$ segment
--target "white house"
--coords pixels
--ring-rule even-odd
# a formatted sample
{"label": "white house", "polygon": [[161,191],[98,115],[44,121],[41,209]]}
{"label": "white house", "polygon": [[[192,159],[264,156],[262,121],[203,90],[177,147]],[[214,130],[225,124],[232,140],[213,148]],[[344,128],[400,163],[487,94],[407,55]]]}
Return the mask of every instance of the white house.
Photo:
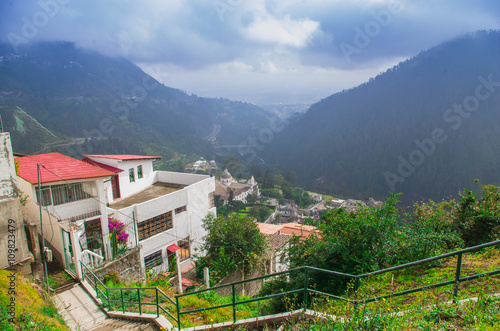
{"label": "white house", "polygon": [[152,268],[158,271],[168,271],[174,259],[179,260],[181,269],[191,264],[194,251],[202,244],[202,238],[206,233],[202,226],[203,220],[209,213],[216,214],[214,203],[215,180],[211,176],[161,171],[153,171],[153,161],[160,158],[152,156],[120,155],[86,155],[86,161],[105,169],[114,169],[119,179],[106,182],[104,188],[109,205],[108,213],[111,217],[124,223],[132,220],[136,226],[136,241],[141,247],[141,257],[145,270]]}
{"label": "white house", "polygon": [[[90,238],[85,235],[85,223],[93,223],[101,229],[108,229],[107,216],[107,209],[104,196],[104,181],[109,179],[116,174],[111,171],[96,167],[70,157],[57,153],[50,153],[37,155],[15,158],[19,166],[18,174],[19,178],[18,183],[21,190],[28,195],[27,204],[21,208],[25,219],[33,224],[40,224],[39,202],[42,206],[42,220],[46,245],[52,249],[54,257],[71,273],[77,276],[79,272],[79,266],[77,262],[81,257],[82,252],[87,250]],[[99,249],[99,253],[103,258],[111,259],[108,236],[104,234],[99,237],[99,246],[91,241],[92,248]],[[41,194],[39,199],[38,181],[41,186]],[[37,228],[41,233],[41,227]]]}
{"label": "white house", "polygon": [[[37,165],[40,165],[41,201],[43,208],[42,219],[44,226],[44,237],[55,256],[67,270],[80,277],[79,261],[90,262],[110,260],[116,257],[116,248],[133,248],[138,246],[143,272],[150,267],[164,272],[175,258],[179,260],[181,268],[190,263],[194,249],[201,244],[201,240],[205,232],[202,226],[202,219],[209,213],[216,214],[213,199],[215,180],[209,176],[160,171],[153,171],[153,161],[160,157],[128,155],[87,155],[83,162],[58,153],[19,157],[19,187],[30,196],[22,214],[33,223],[39,222],[38,210]],[[116,233],[114,244],[110,234]]]}

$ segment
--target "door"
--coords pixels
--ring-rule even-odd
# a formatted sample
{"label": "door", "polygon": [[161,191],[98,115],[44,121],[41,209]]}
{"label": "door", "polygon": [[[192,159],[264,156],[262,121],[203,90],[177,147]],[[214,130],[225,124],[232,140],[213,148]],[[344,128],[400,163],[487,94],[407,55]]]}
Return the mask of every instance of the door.
{"label": "door", "polygon": [[117,199],[121,197],[119,183],[119,176],[117,175],[115,175],[111,181],[112,185],[113,200]]}
{"label": "door", "polygon": [[75,265],[73,259],[73,246],[71,241],[70,234],[66,231],[62,229],[60,230],[62,231],[63,243],[64,257],[66,268],[69,271],[74,274],[76,274]]}

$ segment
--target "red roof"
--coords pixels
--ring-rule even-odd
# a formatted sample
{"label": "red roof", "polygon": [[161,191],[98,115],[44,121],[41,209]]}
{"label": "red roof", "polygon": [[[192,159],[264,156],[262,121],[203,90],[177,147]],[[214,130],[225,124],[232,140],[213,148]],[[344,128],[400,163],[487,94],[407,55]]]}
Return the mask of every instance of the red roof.
{"label": "red roof", "polygon": [[134,160],[153,159],[161,159],[161,157],[159,156],[150,156],[132,155],[83,155],[86,157],[103,158],[121,160]]}
{"label": "red roof", "polygon": [[123,170],[112,166],[95,161],[92,160],[86,157],[87,158],[82,159],[82,161],[87,163],[101,168],[107,170],[117,173],[122,172]]}
{"label": "red roof", "polygon": [[40,169],[41,177],[41,183],[48,183],[68,180],[85,179],[115,176],[115,173],[105,169],[100,168],[59,153],[48,153],[37,155],[27,156],[16,158],[16,161],[19,162],[19,167],[18,176],[26,180],[32,184],[36,184],[38,181],[37,170],[37,164],[41,165]]}

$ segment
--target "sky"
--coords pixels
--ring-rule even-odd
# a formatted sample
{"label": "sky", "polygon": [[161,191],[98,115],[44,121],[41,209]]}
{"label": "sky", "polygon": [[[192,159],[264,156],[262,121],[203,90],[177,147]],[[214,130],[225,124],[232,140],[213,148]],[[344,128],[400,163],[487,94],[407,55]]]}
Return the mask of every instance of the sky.
{"label": "sky", "polygon": [[500,1],[493,0],[217,0],[0,0],[0,40],[11,44],[14,52],[24,43],[59,40],[72,41],[79,47],[93,49],[110,56],[124,56],[164,84],[199,96],[220,97],[259,104],[278,103],[313,103],[336,92],[353,87],[366,81],[401,61],[448,40],[482,29],[500,29]]}

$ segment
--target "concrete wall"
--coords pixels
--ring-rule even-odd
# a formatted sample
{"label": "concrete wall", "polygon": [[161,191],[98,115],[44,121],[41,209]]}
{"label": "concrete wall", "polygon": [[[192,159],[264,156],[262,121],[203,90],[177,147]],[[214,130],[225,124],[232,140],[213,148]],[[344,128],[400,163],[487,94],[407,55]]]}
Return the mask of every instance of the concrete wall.
{"label": "concrete wall", "polygon": [[142,268],[140,253],[140,246],[133,249],[126,252],[118,258],[108,262],[93,271],[100,280],[104,280],[105,276],[116,272],[121,282],[130,283],[144,280],[143,279],[144,272]]}
{"label": "concrete wall", "polygon": [[13,267],[17,270],[25,274],[31,273],[31,269],[30,262],[34,262],[33,256],[29,251],[19,197],[19,191],[15,167],[10,138],[9,133],[0,133],[0,253],[0,268],[8,268]]}
{"label": "concrete wall", "polygon": [[[244,296],[252,296],[256,294],[261,290],[263,281],[261,280],[249,282],[244,284]],[[243,280],[243,276],[241,270],[234,270],[225,278],[218,283],[217,286],[228,284],[239,281]],[[264,265],[259,267],[254,267],[250,274],[245,275],[244,279],[248,279],[262,276],[265,274],[264,269]],[[215,290],[216,293],[222,296],[227,296],[231,295],[233,287],[229,286],[224,288]],[[243,295],[243,285],[238,283],[235,288],[236,295]]]}
{"label": "concrete wall", "polygon": [[[177,184],[186,185],[191,185],[207,179],[212,178],[207,175],[191,174],[163,171],[157,171],[157,181],[161,182]],[[214,191],[215,189],[215,180],[213,177],[214,185]]]}
{"label": "concrete wall", "polygon": [[0,199],[11,198],[17,198],[19,194],[16,181],[16,173],[11,144],[10,135],[7,133],[0,133]]}

